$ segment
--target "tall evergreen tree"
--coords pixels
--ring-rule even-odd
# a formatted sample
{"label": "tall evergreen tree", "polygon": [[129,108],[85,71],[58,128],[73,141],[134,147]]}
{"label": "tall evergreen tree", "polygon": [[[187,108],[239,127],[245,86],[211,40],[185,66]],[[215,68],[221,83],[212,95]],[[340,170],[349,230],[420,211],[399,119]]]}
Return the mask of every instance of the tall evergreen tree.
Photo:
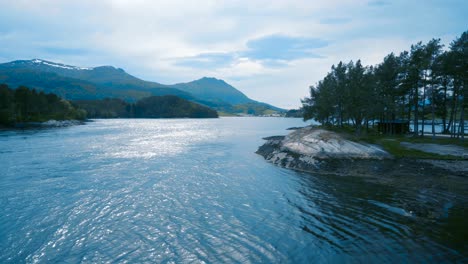
{"label": "tall evergreen tree", "polygon": [[465,123],[464,120],[465,109],[467,106],[467,102],[466,97],[468,96],[468,92],[466,86],[468,78],[468,31],[465,31],[461,36],[453,41],[450,45],[450,51],[453,55],[453,63],[452,69],[454,77],[454,90],[458,91],[454,94],[455,100],[460,109],[458,130],[456,132],[458,137],[464,138]]}
{"label": "tall evergreen tree", "polygon": [[[351,61],[347,65],[342,62],[333,66],[325,78],[310,88],[310,96],[303,99],[303,106],[304,120],[315,118],[323,123],[332,124],[342,127],[344,123],[351,121],[354,125],[357,132],[361,131],[362,125],[367,125],[372,120],[388,121],[400,119],[413,120],[413,132],[415,136],[419,135],[420,129],[424,133],[425,115],[431,113],[432,135],[435,136],[435,128],[436,118],[441,118],[444,133],[450,130],[452,135],[463,138],[465,129],[465,114],[468,102],[466,85],[468,70],[468,32],[464,32],[461,36],[452,42],[448,51],[442,52],[442,46],[439,39],[432,39],[426,44],[419,42],[411,47],[410,52],[405,51],[396,56],[392,53],[385,57],[382,63],[375,67],[364,67],[359,60],[355,64]],[[383,131],[390,134],[395,131]],[[420,120],[424,125],[419,127]],[[430,104],[430,109],[425,106]]]}

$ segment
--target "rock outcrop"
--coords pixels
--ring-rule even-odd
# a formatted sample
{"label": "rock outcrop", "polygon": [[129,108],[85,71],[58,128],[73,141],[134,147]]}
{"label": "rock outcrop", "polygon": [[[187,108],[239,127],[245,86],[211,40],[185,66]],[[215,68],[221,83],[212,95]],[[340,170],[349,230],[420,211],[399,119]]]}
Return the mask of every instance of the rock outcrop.
{"label": "rock outcrop", "polygon": [[[354,168],[358,168],[363,173],[367,173],[366,170],[374,170],[379,162],[375,162],[385,159],[392,159],[392,156],[378,146],[350,141],[336,133],[329,131],[312,127],[306,127],[297,129],[286,136],[278,136],[266,138],[267,142],[258,149],[256,153],[260,154],[268,161],[280,166],[293,169],[305,171],[315,171],[335,173],[344,173]],[[361,166],[349,166],[352,165],[357,165],[358,162]]]}
{"label": "rock outcrop", "polygon": [[48,128],[61,127],[65,127],[77,125],[81,125],[85,124],[85,122],[80,120],[49,120],[45,122],[32,122],[16,123],[13,127],[19,129],[36,128]]}
{"label": "rock outcrop", "polygon": [[[410,159],[403,158],[395,159],[388,153],[378,146],[351,141],[336,133],[319,128],[309,127],[297,128],[287,136],[276,136],[265,138],[266,143],[258,148],[256,153],[262,156],[268,161],[279,166],[291,169],[323,174],[331,174],[378,177],[385,176],[384,178],[407,176],[420,176],[437,175],[441,176],[454,175],[466,177],[468,164],[464,148],[451,146],[449,153],[445,150],[449,148],[445,145],[433,147],[437,154],[450,154],[455,150],[460,152],[458,160]],[[427,144],[411,144],[418,147],[425,146],[423,150],[428,151]]]}

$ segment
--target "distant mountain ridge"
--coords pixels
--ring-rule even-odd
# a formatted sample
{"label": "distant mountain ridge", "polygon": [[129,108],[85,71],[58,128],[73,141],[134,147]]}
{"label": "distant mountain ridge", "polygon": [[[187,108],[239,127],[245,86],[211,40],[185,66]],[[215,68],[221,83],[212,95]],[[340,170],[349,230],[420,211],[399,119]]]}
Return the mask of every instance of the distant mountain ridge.
{"label": "distant mountain ridge", "polygon": [[177,89],[190,93],[196,97],[208,101],[222,101],[227,102],[233,104],[239,104],[252,102],[253,100],[249,98],[244,94],[230,85],[225,82],[225,81],[210,77],[203,77],[201,79],[186,83],[179,83],[170,86]]}
{"label": "distant mountain ridge", "polygon": [[214,78],[205,77],[191,82],[168,85],[142,80],[129,74],[122,69],[111,66],[87,67],[79,67],[38,59],[31,60],[19,60],[0,64],[0,83],[5,83],[11,87],[16,87],[22,85],[57,94],[69,100],[87,100],[109,98],[117,98],[132,102],[151,96],[173,95],[196,102],[201,103],[220,111],[229,113],[262,114],[284,110],[267,104],[258,102],[249,98],[244,94],[224,81]]}
{"label": "distant mountain ridge", "polygon": [[130,75],[121,69],[117,69],[110,66],[104,66],[92,68],[83,68],[36,59],[32,60],[21,60],[0,64],[0,83],[4,83],[12,87],[16,87],[23,85],[47,92],[54,93],[68,100],[83,100],[100,99],[109,97],[114,98],[119,98],[131,102],[154,95],[175,95],[187,99],[193,99],[193,96],[185,92],[176,89],[168,88],[156,83],[146,82]]}

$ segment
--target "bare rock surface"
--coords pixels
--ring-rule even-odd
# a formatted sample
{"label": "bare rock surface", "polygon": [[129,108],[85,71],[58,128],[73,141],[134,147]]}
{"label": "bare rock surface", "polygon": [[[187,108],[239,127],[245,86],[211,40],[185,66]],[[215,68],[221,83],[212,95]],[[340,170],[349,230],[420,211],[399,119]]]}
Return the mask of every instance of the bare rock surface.
{"label": "bare rock surface", "polygon": [[256,153],[262,156],[268,161],[279,166],[296,170],[324,174],[330,174],[348,175],[384,178],[392,177],[409,176],[446,175],[458,175],[463,176],[467,175],[466,161],[449,161],[406,159],[395,159],[379,146],[355,142],[346,139],[337,133],[314,127],[297,128],[286,136],[276,136],[265,138],[265,144],[259,147]]}
{"label": "bare rock surface", "polygon": [[[266,143],[258,148],[257,153],[273,164],[286,168],[332,178],[344,176],[349,178],[343,182],[350,180],[357,180],[376,184],[375,187],[380,189],[393,188],[400,191],[401,197],[394,197],[396,206],[381,205],[395,212],[402,213],[410,217],[417,217],[418,221],[431,224],[437,220],[446,218],[453,202],[457,198],[461,203],[466,204],[468,189],[468,160],[445,160],[394,158],[378,146],[358,143],[347,140],[338,134],[321,129],[307,127],[293,130],[288,136],[277,136],[265,138]],[[449,203],[443,202],[445,198],[451,199]],[[416,197],[409,200],[408,197]]]}
{"label": "bare rock surface", "polygon": [[18,123],[14,125],[14,128],[20,129],[37,128],[48,128],[61,127],[65,127],[79,125],[85,124],[85,122],[80,120],[52,120],[54,119],[43,122],[30,122]]}
{"label": "bare rock surface", "polygon": [[281,149],[287,151],[294,152],[299,154],[321,159],[332,158],[347,158],[370,159],[378,159],[389,158],[392,156],[379,147],[374,145],[359,143],[345,139],[338,134],[330,131],[310,127],[306,127],[301,129],[298,129],[288,135],[281,143]]}

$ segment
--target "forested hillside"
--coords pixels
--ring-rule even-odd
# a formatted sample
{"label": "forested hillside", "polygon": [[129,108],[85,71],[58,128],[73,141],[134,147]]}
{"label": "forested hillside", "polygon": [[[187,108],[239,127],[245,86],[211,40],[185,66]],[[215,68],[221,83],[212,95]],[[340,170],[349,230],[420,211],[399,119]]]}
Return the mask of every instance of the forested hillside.
{"label": "forested hillside", "polygon": [[83,109],[88,113],[88,118],[173,118],[215,118],[219,116],[216,111],[205,106],[194,103],[176,96],[166,95],[168,96],[155,96],[144,98],[134,103],[128,103],[120,99],[86,100],[73,101],[73,103]]}
{"label": "forested hillside", "polygon": [[133,103],[143,98],[154,96],[174,95],[190,101],[208,106],[222,112],[233,114],[247,114],[260,115],[281,112],[285,110],[264,103],[258,102],[249,98],[239,90],[220,79],[205,77],[191,82],[168,85],[143,80],[129,74],[122,69],[110,66],[88,67],[80,67],[38,59],[31,60],[19,60],[0,64],[0,83],[4,83],[13,88],[25,86],[49,93],[53,93],[68,100],[91,100],[109,98],[116,98],[121,99],[129,103]]}
{"label": "forested hillside", "polygon": [[53,119],[58,120],[62,120],[77,119],[81,120],[86,118],[86,112],[75,107],[68,101],[61,98],[54,94],[48,94],[41,92],[22,86],[14,90],[4,84],[0,84],[0,125],[9,126],[19,123],[26,122],[41,122]]}

